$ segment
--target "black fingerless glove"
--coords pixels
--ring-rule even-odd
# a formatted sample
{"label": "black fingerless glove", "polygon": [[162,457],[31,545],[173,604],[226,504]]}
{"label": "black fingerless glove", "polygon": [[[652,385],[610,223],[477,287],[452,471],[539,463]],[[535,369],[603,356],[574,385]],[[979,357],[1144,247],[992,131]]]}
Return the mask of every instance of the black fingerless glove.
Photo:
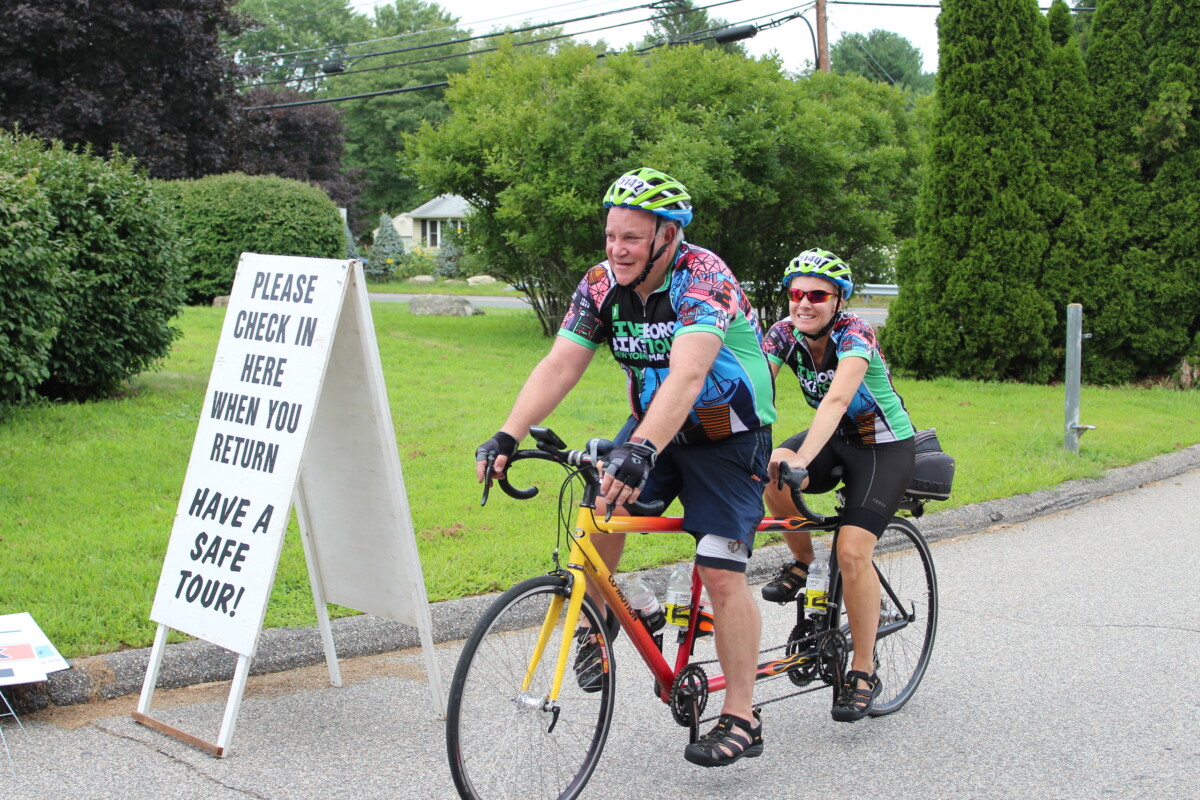
{"label": "black fingerless glove", "polygon": [[502,455],[511,460],[517,448],[518,440],[503,431],[499,431],[478,447],[475,456],[477,462],[484,461],[494,462],[497,456]]}
{"label": "black fingerless glove", "polygon": [[640,491],[644,487],[650,472],[654,467],[657,451],[653,444],[647,440],[640,440],[636,442],[631,441],[617,447],[607,456],[606,474],[612,475],[615,480]]}

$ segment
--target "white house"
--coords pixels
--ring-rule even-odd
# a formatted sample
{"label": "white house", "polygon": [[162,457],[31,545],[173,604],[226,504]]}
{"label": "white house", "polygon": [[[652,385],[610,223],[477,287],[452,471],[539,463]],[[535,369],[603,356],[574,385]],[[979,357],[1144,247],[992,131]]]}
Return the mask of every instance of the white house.
{"label": "white house", "polygon": [[435,250],[439,248],[444,236],[447,232],[461,228],[470,208],[466,200],[460,196],[451,194],[443,194],[425,203],[413,210],[397,216],[393,221],[397,231],[405,240],[406,248],[412,244],[418,244]]}

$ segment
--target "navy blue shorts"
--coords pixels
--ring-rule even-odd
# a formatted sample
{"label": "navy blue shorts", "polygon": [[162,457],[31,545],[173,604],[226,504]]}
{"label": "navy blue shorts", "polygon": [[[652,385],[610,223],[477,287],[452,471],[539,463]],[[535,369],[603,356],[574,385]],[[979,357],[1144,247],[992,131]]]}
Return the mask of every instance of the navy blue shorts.
{"label": "navy blue shorts", "polygon": [[[683,528],[700,541],[706,537],[719,537],[725,541],[729,557],[724,557],[714,546],[701,547],[695,560],[699,565],[744,573],[758,526],[764,514],[762,496],[767,479],[767,466],[772,448],[770,426],[754,430],[737,433],[715,442],[695,444],[671,444],[658,455],[655,466],[638,498],[640,502],[661,501],[668,505],[678,498],[684,508]],[[614,441],[625,442],[635,426],[627,423]]]}

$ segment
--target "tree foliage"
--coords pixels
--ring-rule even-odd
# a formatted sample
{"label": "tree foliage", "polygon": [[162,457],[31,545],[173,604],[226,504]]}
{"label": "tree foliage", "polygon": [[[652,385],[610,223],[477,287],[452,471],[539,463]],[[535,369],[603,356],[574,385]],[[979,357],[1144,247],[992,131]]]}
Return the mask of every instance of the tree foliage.
{"label": "tree foliage", "polygon": [[903,290],[892,307],[882,335],[884,347],[894,362],[924,375],[1044,380],[1054,373],[1055,298],[1047,295],[1045,270],[1051,240],[1044,213],[1053,203],[1042,157],[1049,149],[1049,138],[1036,103],[1046,95],[1048,35],[1034,0],[944,0],[939,21],[940,62],[937,83],[938,105],[934,122],[928,178],[922,190],[915,242],[903,251],[896,269]]}
{"label": "tree foliage", "polygon": [[345,140],[342,112],[332,104],[320,104],[258,110],[249,110],[261,106],[283,105],[304,100],[309,96],[293,89],[259,87],[242,94],[244,106],[243,121],[237,130],[236,143],[226,169],[251,175],[272,175],[312,183],[323,189],[338,206],[356,209],[358,198],[357,171],[345,168],[342,163]]}
{"label": "tree foliage", "polygon": [[[427,125],[408,143],[416,173],[431,192],[454,192],[467,198],[475,209],[465,243],[498,276],[526,291],[547,334],[554,331],[583,269],[601,259],[602,195],[609,183],[626,170],[649,163],[682,180],[696,199],[697,218],[687,232],[688,238],[723,255],[763,309],[781,311],[778,275],[795,253],[812,246],[829,247],[853,262],[861,255],[861,275],[868,276],[871,257],[895,240],[895,231],[911,225],[917,139],[901,92],[859,79],[822,75],[801,82],[788,81],[775,61],[751,61],[716,50],[690,46],[663,50],[648,59],[627,54],[598,60],[587,47],[569,47],[550,57],[531,57],[510,48],[473,62],[470,70],[455,81],[447,97],[453,113],[440,125]],[[629,114],[630,97],[655,114]]]}
{"label": "tree foliage", "polygon": [[[400,48],[423,48],[384,56],[349,60],[347,72],[327,79],[321,91],[325,96],[342,96],[443,83],[466,69],[467,59],[460,57],[472,47],[467,43],[427,47],[470,35],[456,27],[457,19],[434,3],[421,0],[394,0],[393,4],[376,7],[373,23],[373,37],[398,37],[385,48],[373,43],[371,51]],[[412,177],[401,170],[398,159],[404,147],[404,135],[415,131],[425,122],[438,123],[448,115],[443,88],[418,90],[341,103],[347,134],[345,165],[362,171],[362,203],[368,211],[396,214],[411,209],[433,196],[420,191]]]}
{"label": "tree foliage", "polygon": [[1150,11],[1150,0],[1099,0],[1094,14],[1086,65],[1093,96],[1093,125],[1096,148],[1095,182],[1088,196],[1088,213],[1093,231],[1079,270],[1079,298],[1091,336],[1083,350],[1083,375],[1096,382],[1118,382],[1132,379],[1144,373],[1134,352],[1155,322],[1139,312],[1134,292],[1147,286],[1140,276],[1153,269],[1158,256],[1146,249],[1135,229],[1135,220],[1153,212],[1147,203],[1137,156],[1138,146],[1136,128],[1145,113],[1149,66],[1146,24]]}
{"label": "tree foliage", "polygon": [[728,52],[746,55],[744,46],[736,42],[720,44],[711,38],[714,33],[730,25],[725,19],[710,16],[706,9],[698,8],[694,0],[671,0],[671,2],[660,4],[657,8],[658,13],[651,22],[651,31],[642,42],[642,48],[672,43],[683,43],[695,39],[700,46],[723,49]]}
{"label": "tree foliage", "polygon": [[935,74],[922,72],[923,58],[921,51],[900,35],[886,30],[876,29],[867,34],[855,33],[844,34],[830,49],[831,65],[833,71],[840,74],[856,74],[873,81],[883,82],[919,93],[928,93],[933,90]]}
{"label": "tree foliage", "polygon": [[157,178],[197,177],[219,168],[226,160],[229,135],[236,117],[236,101],[232,90],[238,67],[219,48],[221,34],[236,32],[239,24],[228,8],[232,0],[166,0],[150,3],[127,0],[25,0],[0,5],[0,127],[20,126],[26,132],[76,145],[91,145],[97,155],[106,156],[116,149],[133,156]]}
{"label": "tree foliage", "polygon": [[346,45],[369,40],[375,37],[370,19],[353,8],[349,0],[239,0],[235,9],[243,18],[245,27],[238,35],[230,38],[225,46],[262,82],[287,81],[290,88],[311,90],[318,87],[326,65],[342,58]]}

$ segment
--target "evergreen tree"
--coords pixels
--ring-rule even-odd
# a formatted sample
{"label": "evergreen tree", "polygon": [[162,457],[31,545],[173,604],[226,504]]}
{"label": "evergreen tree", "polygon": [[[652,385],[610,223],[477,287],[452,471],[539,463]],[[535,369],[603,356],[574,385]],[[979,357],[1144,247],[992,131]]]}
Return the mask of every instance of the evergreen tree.
{"label": "evergreen tree", "polygon": [[1047,17],[1050,40],[1048,67],[1050,89],[1045,101],[1040,104],[1049,136],[1049,149],[1043,156],[1050,185],[1050,206],[1044,211],[1050,234],[1050,247],[1046,260],[1044,290],[1054,304],[1056,315],[1055,341],[1060,341],[1065,327],[1066,305],[1078,301],[1079,280],[1077,264],[1087,245],[1086,226],[1081,197],[1090,191],[1095,179],[1095,155],[1091,117],[1091,99],[1084,64],[1074,31],[1070,10],[1064,0],[1055,0]]}
{"label": "evergreen tree", "polygon": [[1083,376],[1089,381],[1108,383],[1133,379],[1142,371],[1133,350],[1155,323],[1141,309],[1137,296],[1147,285],[1141,276],[1159,271],[1157,254],[1147,250],[1130,223],[1149,213],[1141,173],[1137,163],[1138,139],[1135,130],[1145,114],[1149,63],[1144,33],[1152,0],[1097,0],[1086,63],[1093,96],[1092,118],[1095,132],[1096,166],[1094,189],[1086,193],[1091,230],[1090,241],[1081,259],[1078,300],[1083,306],[1086,329],[1093,334],[1083,349]]}
{"label": "evergreen tree", "polygon": [[845,34],[832,46],[830,53],[833,71],[840,74],[858,74],[870,80],[887,83],[922,94],[933,92],[935,73],[922,73],[923,57],[921,51],[900,35],[886,30],[876,29],[867,34],[855,33]]}
{"label": "evergreen tree", "polygon": [[717,31],[730,26],[724,18],[709,17],[707,10],[696,7],[694,0],[668,0],[659,4],[657,10],[659,14],[651,20],[651,33],[644,38],[641,47],[651,47],[668,43],[681,43],[696,39],[701,46],[718,48],[745,56],[745,47],[739,43],[718,44],[712,37]]}
{"label": "evergreen tree", "polygon": [[1155,374],[1175,371],[1182,355],[1200,356],[1200,225],[1200,197],[1196,181],[1200,180],[1200,0],[1157,0],[1152,4],[1148,36],[1150,42],[1149,105],[1137,131],[1141,172],[1146,181],[1146,201],[1153,212],[1137,219],[1137,228],[1146,249],[1156,252],[1156,273],[1143,276],[1139,284],[1145,293],[1137,305],[1155,322],[1135,344],[1134,353],[1140,363],[1151,365]]}
{"label": "evergreen tree", "polygon": [[396,230],[389,214],[382,212],[380,218],[366,272],[371,279],[384,281],[389,279],[402,270],[405,254],[403,242]]}
{"label": "evergreen tree", "polygon": [[929,167],[920,198],[915,241],[903,249],[896,268],[902,289],[883,331],[884,348],[895,363],[923,375],[1044,380],[1056,370],[1053,347],[1055,316],[1053,300],[1044,294],[1044,270],[1051,239],[1042,215],[1051,202],[1043,157],[1050,144],[1038,102],[1047,96],[1048,35],[1035,0],[944,0],[938,26],[940,62],[936,86],[938,106],[934,119]]}

